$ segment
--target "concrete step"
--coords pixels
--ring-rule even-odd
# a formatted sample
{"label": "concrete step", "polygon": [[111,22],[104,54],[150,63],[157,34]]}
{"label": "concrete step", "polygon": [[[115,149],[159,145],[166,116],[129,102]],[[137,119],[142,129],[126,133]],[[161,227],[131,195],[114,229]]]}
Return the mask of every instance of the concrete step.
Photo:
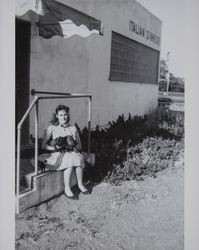
{"label": "concrete step", "polygon": [[[56,196],[64,191],[64,189],[63,170],[59,170],[61,171],[49,171],[45,173],[36,176],[33,174],[26,175],[26,178],[30,180],[27,181],[32,185],[31,190],[22,193],[17,197],[16,195],[16,213],[18,214],[33,206],[37,205],[52,198],[52,197]],[[71,187],[75,186],[77,183],[76,174],[75,176],[74,170],[71,177]]]}
{"label": "concrete step", "polygon": [[[31,174],[29,173],[34,173],[34,168],[30,163],[30,159],[21,159],[20,166],[20,192],[23,192],[30,189],[30,187],[27,182],[26,175]],[[17,170],[15,166],[15,189],[16,191],[17,175]],[[16,167],[16,164],[15,165]]]}
{"label": "concrete step", "polygon": [[[21,159],[20,178],[20,193],[18,197],[16,195],[16,213],[18,214],[33,206],[37,205],[47,200],[52,198],[57,195],[62,193],[64,191],[64,187],[63,170],[57,171],[53,171],[47,170],[43,174],[39,169],[38,175],[35,175],[34,171],[34,167],[30,163],[30,159]],[[86,165],[90,165],[95,166],[95,154],[90,154],[83,152],[83,157],[84,155]],[[77,178],[73,170],[71,178],[71,187],[77,185]]]}

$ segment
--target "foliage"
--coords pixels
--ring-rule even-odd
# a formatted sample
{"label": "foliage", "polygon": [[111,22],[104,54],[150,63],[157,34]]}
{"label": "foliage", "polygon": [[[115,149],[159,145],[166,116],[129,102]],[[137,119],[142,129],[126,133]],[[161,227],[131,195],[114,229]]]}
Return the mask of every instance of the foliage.
{"label": "foliage", "polygon": [[[109,122],[109,127],[105,129],[101,129],[97,126],[95,130],[91,131],[91,152],[95,153],[96,157],[96,164],[94,168],[88,168],[86,172],[86,178],[98,181],[104,180],[116,183],[120,180],[125,180],[135,177],[141,173],[143,174],[155,172],[163,169],[167,166],[166,161],[169,160],[169,151],[171,147],[175,147],[182,139],[184,135],[184,116],[179,116],[163,108],[160,108],[144,116],[136,116],[132,117],[129,113],[129,117],[125,120],[124,115],[120,115],[116,121]],[[81,132],[78,127],[82,143],[83,150],[87,150],[87,141],[88,131],[85,127]],[[141,155],[147,153],[151,159],[145,167],[143,167]],[[134,155],[129,164],[125,164],[126,160],[131,158],[130,154]],[[166,155],[164,159],[161,158],[164,152]],[[133,154],[138,150],[140,153]]]}
{"label": "foliage", "polygon": [[167,64],[165,60],[161,59],[160,62],[160,78],[162,79],[166,79],[166,76],[168,72],[168,68]]}
{"label": "foliage", "polygon": [[143,142],[133,147],[127,147],[127,160],[120,165],[119,164],[115,165],[113,171],[108,174],[105,178],[106,181],[117,185],[122,181],[126,180],[135,179],[140,179],[140,176],[145,175],[155,176],[156,172],[160,171],[168,167],[173,165],[175,160],[179,153],[182,146],[181,143],[174,140],[164,139],[160,137],[148,137],[143,140]]}
{"label": "foliage", "polygon": [[[170,71],[169,78],[169,91],[172,92],[179,92],[183,93],[184,91],[184,85],[185,83],[184,78],[174,76]],[[167,91],[167,84],[168,70],[168,66],[166,61],[162,59],[160,61],[160,73],[159,90],[162,91]]]}

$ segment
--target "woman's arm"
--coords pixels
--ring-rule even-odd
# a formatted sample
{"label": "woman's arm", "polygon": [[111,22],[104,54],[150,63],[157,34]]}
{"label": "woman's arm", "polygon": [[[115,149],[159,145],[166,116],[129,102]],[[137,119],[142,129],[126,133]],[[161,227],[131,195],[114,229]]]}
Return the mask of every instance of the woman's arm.
{"label": "woman's arm", "polygon": [[76,144],[77,142],[76,149],[79,151],[81,151],[82,148],[81,143],[80,137],[78,132],[76,129],[75,134],[75,138]]}
{"label": "woman's arm", "polygon": [[44,135],[42,140],[42,144],[41,147],[43,150],[54,151],[56,150],[55,146],[51,146],[48,144],[49,142],[52,138],[52,128],[50,125],[47,130],[44,131]]}

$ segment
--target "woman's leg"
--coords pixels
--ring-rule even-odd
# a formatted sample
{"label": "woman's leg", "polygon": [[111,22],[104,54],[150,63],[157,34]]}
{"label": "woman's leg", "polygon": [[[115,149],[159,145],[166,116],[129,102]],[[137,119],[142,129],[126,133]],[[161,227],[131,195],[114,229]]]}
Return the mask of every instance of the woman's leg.
{"label": "woman's leg", "polygon": [[75,168],[76,172],[77,180],[79,189],[83,192],[86,192],[87,190],[87,189],[83,184],[83,168],[80,166],[79,166]]}
{"label": "woman's leg", "polygon": [[71,168],[68,168],[64,170],[64,180],[65,188],[65,192],[67,196],[74,196],[74,195],[71,190],[70,183],[71,174],[73,170],[72,166]]}

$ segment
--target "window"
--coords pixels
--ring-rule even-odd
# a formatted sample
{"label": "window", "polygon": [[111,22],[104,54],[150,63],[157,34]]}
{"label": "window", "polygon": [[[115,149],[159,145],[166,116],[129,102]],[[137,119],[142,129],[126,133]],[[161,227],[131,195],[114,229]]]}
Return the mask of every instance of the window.
{"label": "window", "polygon": [[119,81],[128,82],[145,83],[156,84],[158,83],[159,55],[159,51],[155,50],[151,48],[141,44],[133,40],[114,32],[112,32],[111,56],[110,74],[109,79],[111,81]]}

